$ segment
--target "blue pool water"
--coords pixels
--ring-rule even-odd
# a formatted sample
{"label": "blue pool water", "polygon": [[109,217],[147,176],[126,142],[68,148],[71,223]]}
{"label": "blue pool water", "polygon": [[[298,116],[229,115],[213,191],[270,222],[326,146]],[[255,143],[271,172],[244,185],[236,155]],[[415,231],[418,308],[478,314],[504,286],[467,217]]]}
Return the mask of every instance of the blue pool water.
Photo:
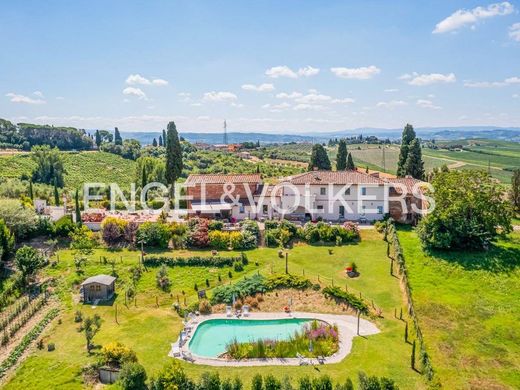
{"label": "blue pool water", "polygon": [[235,339],[239,342],[255,341],[259,339],[265,339],[282,340],[289,339],[296,331],[300,331],[305,323],[312,321],[309,319],[303,319],[287,318],[289,319],[265,320],[225,319],[214,319],[203,322],[198,326],[192,338],[189,343],[189,349],[194,354],[203,357],[217,357],[225,352],[227,343],[228,344]]}

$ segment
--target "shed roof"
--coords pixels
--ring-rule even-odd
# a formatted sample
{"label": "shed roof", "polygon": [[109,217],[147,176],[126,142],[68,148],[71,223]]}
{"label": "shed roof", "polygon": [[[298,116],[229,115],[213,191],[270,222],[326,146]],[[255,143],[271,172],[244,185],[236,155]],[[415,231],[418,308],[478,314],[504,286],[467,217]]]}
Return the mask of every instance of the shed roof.
{"label": "shed roof", "polygon": [[83,281],[81,285],[85,285],[89,284],[94,283],[102,284],[107,286],[113,283],[116,279],[115,277],[108,275],[97,275],[88,278],[84,281]]}

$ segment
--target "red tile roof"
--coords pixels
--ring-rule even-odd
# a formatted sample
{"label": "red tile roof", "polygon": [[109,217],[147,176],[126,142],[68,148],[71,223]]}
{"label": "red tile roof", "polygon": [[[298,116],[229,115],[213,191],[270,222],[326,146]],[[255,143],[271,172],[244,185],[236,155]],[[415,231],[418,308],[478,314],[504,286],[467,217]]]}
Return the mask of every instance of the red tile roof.
{"label": "red tile roof", "polygon": [[313,185],[334,184],[342,185],[347,184],[384,184],[384,181],[377,177],[361,172],[354,170],[349,170],[345,171],[311,171],[285,178],[284,181],[296,185],[300,185],[309,184]]}
{"label": "red tile roof", "polygon": [[218,184],[233,183],[237,184],[242,183],[261,183],[262,179],[260,174],[193,174],[189,175],[185,183],[188,185],[199,184]]}
{"label": "red tile roof", "polygon": [[[413,187],[417,184],[415,183],[425,183],[420,180],[410,177],[406,177],[404,178],[387,178],[383,179],[388,183],[390,184],[397,183],[403,184],[405,185],[407,190],[407,194],[412,194]],[[402,188],[399,186],[395,186],[394,188],[399,195],[402,191]]]}

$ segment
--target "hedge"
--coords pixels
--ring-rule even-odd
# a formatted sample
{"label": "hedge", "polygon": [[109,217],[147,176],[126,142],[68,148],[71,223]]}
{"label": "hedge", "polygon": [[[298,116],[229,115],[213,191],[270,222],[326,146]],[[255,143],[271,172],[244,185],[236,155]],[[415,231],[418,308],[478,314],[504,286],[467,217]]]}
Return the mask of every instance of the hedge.
{"label": "hedge", "polygon": [[183,266],[220,267],[233,266],[234,262],[239,261],[247,265],[247,256],[243,254],[240,256],[229,257],[209,256],[204,257],[200,256],[180,257],[149,256],[145,256],[144,261],[144,265],[149,266],[157,266],[164,265],[173,267],[176,266]]}
{"label": "hedge", "polygon": [[355,295],[347,292],[336,286],[331,288],[330,286],[323,289],[323,293],[326,297],[331,298],[337,299],[346,302],[350,306],[359,311],[363,314],[368,315],[369,313],[369,308],[367,304],[362,299]]}

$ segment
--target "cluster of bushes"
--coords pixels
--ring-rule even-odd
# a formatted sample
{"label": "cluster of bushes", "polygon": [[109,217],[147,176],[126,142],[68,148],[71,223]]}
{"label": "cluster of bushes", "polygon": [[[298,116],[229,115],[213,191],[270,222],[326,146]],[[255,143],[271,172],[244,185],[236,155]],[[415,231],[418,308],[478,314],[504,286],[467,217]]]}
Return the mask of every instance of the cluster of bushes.
{"label": "cluster of bushes", "polygon": [[102,230],[101,234],[104,242],[110,246],[133,246],[137,243],[142,243],[146,246],[166,248],[171,240],[178,244],[181,242],[175,238],[184,237],[186,230],[183,224],[175,223],[153,222],[145,222],[139,225],[135,222],[131,221],[130,222],[116,217],[106,217],[103,221],[101,226]]}
{"label": "cluster of bushes", "polygon": [[59,309],[55,308],[50,311],[33,329],[26,334],[18,345],[13,349],[9,355],[0,365],[0,378],[4,377],[8,369],[15,365],[19,358],[25,351],[32,341],[34,341],[51,321],[59,314]]}
{"label": "cluster of bushes", "polygon": [[218,286],[213,290],[213,294],[211,300],[212,305],[222,303],[230,304],[233,302],[233,298],[239,299],[254,295],[258,293],[262,293],[266,292],[265,279],[262,275],[255,275],[248,278],[247,277],[232,285],[224,285]]}
{"label": "cluster of bushes", "polygon": [[227,249],[236,250],[246,250],[256,248],[258,243],[259,228],[255,221],[243,221],[241,224],[242,228],[241,231],[229,231],[231,232],[222,231],[223,223],[220,221],[209,220],[200,218],[189,219],[188,226],[187,245],[191,247],[200,248],[205,248],[209,247],[214,249],[223,250]]}
{"label": "cluster of bushes", "polygon": [[292,241],[298,237],[298,230],[297,226],[289,221],[285,220],[277,221],[271,220],[265,222],[265,237],[266,245],[270,247],[279,247],[277,246],[285,247]]}
{"label": "cluster of bushes", "polygon": [[[149,389],[160,390],[172,389],[187,390],[197,389],[204,390],[244,390],[244,385],[240,377],[221,379],[217,371],[202,373],[198,382],[188,377],[181,366],[178,362],[173,361],[162,370],[156,377],[151,379]],[[354,390],[355,388],[351,379],[347,378],[345,382],[333,382],[330,376],[323,374],[315,377],[303,376],[294,381],[287,375],[280,380],[272,374],[263,375],[257,374],[251,377],[250,390],[257,390]],[[363,372],[358,372],[359,385],[356,390],[398,390],[399,388],[392,379],[384,377],[368,376]],[[126,387],[122,387],[126,390],[131,388]],[[139,386],[132,389],[141,389]]]}
{"label": "cluster of bushes", "polygon": [[218,268],[233,266],[235,262],[240,262],[247,266],[248,260],[246,255],[242,254],[241,256],[228,257],[214,256],[205,256],[175,257],[153,256],[145,256],[144,263],[147,266],[157,266],[164,265],[172,267],[175,266],[190,266],[213,267],[220,267]]}
{"label": "cluster of bushes", "polygon": [[244,299],[249,296],[254,296],[255,294],[262,293],[276,289],[285,288],[289,288],[304,289],[309,288],[313,285],[309,280],[299,276],[287,274],[279,275],[272,275],[267,278],[259,274],[258,274],[246,279],[246,277],[235,284],[231,285],[224,285],[216,287],[213,291],[213,295],[211,301],[212,304],[224,303],[229,304],[233,302],[233,296],[237,299]]}
{"label": "cluster of bushes", "polygon": [[342,244],[354,242],[359,240],[359,231],[357,225],[351,222],[346,222],[341,226],[333,225],[323,222],[314,223],[308,222],[300,232],[300,235],[303,240],[310,244],[321,243],[331,243]]}
{"label": "cluster of bushes", "polygon": [[361,298],[353,294],[347,292],[336,286],[334,287],[329,286],[323,289],[323,294],[328,298],[336,299],[344,302],[361,313],[367,315],[369,314],[369,308],[365,301]]}
{"label": "cluster of bushes", "polygon": [[289,274],[280,274],[278,275],[271,275],[266,279],[265,284],[267,290],[271,290],[283,288],[305,289],[313,287],[310,280],[300,276]]}

